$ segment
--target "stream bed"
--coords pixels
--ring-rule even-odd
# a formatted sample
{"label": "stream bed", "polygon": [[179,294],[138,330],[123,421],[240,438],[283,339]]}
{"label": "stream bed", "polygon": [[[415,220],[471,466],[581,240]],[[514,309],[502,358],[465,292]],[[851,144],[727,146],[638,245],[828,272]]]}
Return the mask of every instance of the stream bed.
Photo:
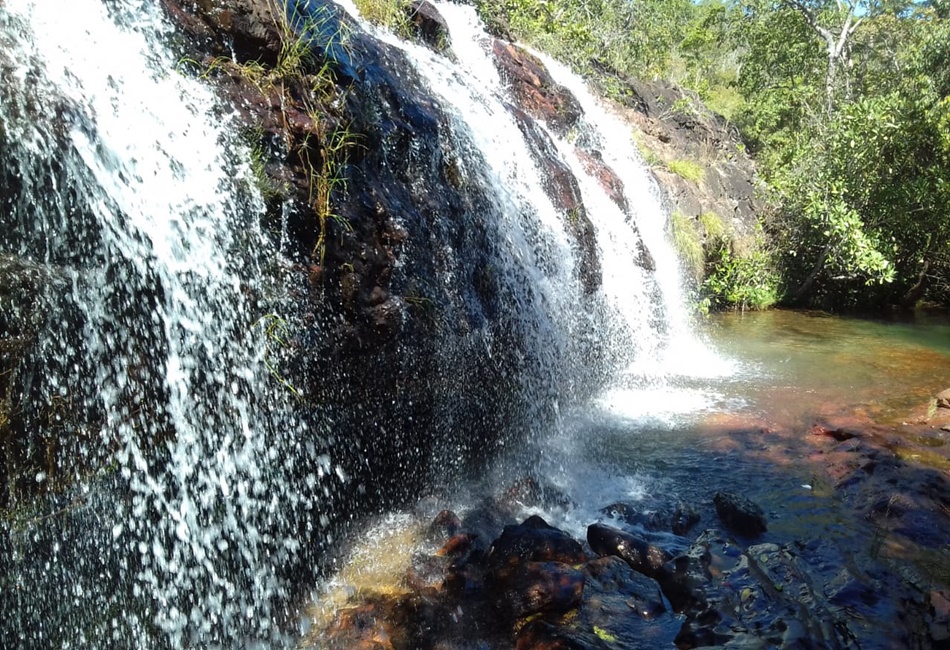
{"label": "stream bed", "polygon": [[[310,612],[308,638],[315,648],[348,639],[347,625],[363,615],[381,621],[379,593],[397,602],[417,593],[420,559],[446,553],[433,542],[431,521],[443,509],[459,515],[459,527],[489,559],[505,548],[505,538],[537,517],[568,536],[592,544],[587,527],[596,523],[629,532],[675,556],[692,557],[700,547],[711,561],[697,590],[703,612],[680,606],[659,577],[674,612],[632,625],[623,609],[595,623],[589,601],[605,602],[589,573],[584,585],[595,595],[584,596],[571,620],[540,613],[553,627],[515,626],[515,641],[487,632],[481,644],[444,647],[696,647],[703,643],[724,647],[941,647],[948,642],[946,601],[950,562],[946,440],[950,409],[936,409],[932,397],[950,386],[950,323],[942,317],[876,321],[788,311],[711,316],[704,331],[709,343],[663,363],[668,372],[662,379],[654,369],[631,368],[623,380],[587,405],[564,415],[560,427],[487,470],[481,480],[453,492],[436,490],[413,511],[374,520],[339,571],[325,582]],[[760,507],[768,529],[760,536],[733,531],[712,501],[717,492],[741,494]],[[479,611],[477,586],[458,600],[461,636],[474,634],[465,622],[466,602]],[[749,600],[758,587],[744,573],[750,564],[758,580],[774,581],[772,596]],[[798,607],[802,630],[792,635],[781,611]],[[688,530],[668,530],[689,516]],[[469,550],[460,566],[478,564]]]}

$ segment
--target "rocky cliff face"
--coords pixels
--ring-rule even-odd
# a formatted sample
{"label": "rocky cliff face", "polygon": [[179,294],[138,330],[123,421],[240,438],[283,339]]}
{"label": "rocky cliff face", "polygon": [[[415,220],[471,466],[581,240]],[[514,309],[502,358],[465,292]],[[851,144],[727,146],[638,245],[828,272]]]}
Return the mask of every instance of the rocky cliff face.
{"label": "rocky cliff face", "polygon": [[[736,236],[747,235],[754,231],[763,206],[758,197],[755,164],[746,153],[737,129],[720,116],[712,112],[692,93],[665,81],[627,80],[631,93],[625,103],[628,118],[638,132],[640,144],[658,180],[667,192],[671,208],[692,219],[697,219],[704,213],[715,213]],[[677,172],[677,162],[694,163],[700,170],[698,177],[688,178]]]}
{"label": "rocky cliff face", "polygon": [[[347,33],[346,47],[334,47],[328,39],[295,69],[281,72],[281,52],[288,38],[266,0],[188,3],[165,0],[170,16],[189,34],[196,73],[205,74],[234,107],[261,152],[262,185],[271,188],[268,219],[290,232],[288,255],[297,261],[290,274],[297,322],[286,372],[322,414],[332,410],[340,436],[351,441],[349,465],[362,476],[386,476],[387,486],[374,486],[371,492],[399,498],[392,486],[416,486],[420,468],[434,462],[443,470],[489,453],[504,431],[520,435],[544,421],[552,382],[563,381],[531,340],[538,325],[521,309],[533,291],[527,278],[502,277],[495,200],[453,132],[451,120],[425,90],[402,52],[369,36],[331,4],[319,4],[319,23],[330,33]],[[493,47],[497,68],[510,85],[513,101],[509,106],[544,177],[544,185],[578,254],[578,281],[588,295],[600,286],[600,269],[594,233],[574,174],[559,158],[547,129],[564,134],[576,125],[582,112],[575,98],[553,81],[541,63],[516,45],[497,39]],[[450,38],[433,6],[417,1],[406,11],[416,38],[436,50],[450,49]],[[582,155],[624,211],[621,180],[592,149]],[[577,365],[569,370],[581,393],[591,383]],[[591,372],[598,366],[595,347],[583,354]],[[653,268],[650,252],[643,247],[638,257],[643,268]]]}
{"label": "rocky cliff face", "polygon": [[[402,52],[369,36],[331,3],[299,3],[286,17],[271,0],[162,0],[168,16],[183,36],[176,44],[190,73],[208,80],[233,111],[253,154],[252,164],[267,205],[265,223],[291,264],[284,270],[291,334],[281,352],[281,372],[304,396],[302,411],[312,414],[316,435],[351,472],[388,483],[365,486],[385,502],[408,497],[431,464],[451,472],[503,443],[501,431],[519,437],[549,417],[547,397],[570,383],[578,396],[595,383],[600,351],[578,331],[576,360],[551,361],[536,333],[548,327],[524,312],[523,305],[537,299],[527,278],[503,274],[495,200],[459,143],[450,118],[430,96]],[[631,99],[624,109],[675,209],[693,219],[714,211],[739,235],[751,230],[757,213],[752,166],[727,125],[666,84],[630,81]],[[594,231],[574,172],[558,158],[550,133],[565,134],[576,128],[583,112],[574,96],[554,82],[538,59],[499,37],[491,44],[496,66],[512,93],[510,106],[577,255],[577,281],[586,296],[594,296],[602,279]],[[21,477],[68,463],[69,449],[53,449],[25,434],[19,368],[30,355],[27,316],[4,323],[1,425],[5,447],[4,494]],[[451,57],[451,39],[435,8],[423,1],[407,8],[407,30],[420,42]],[[599,151],[578,144],[578,156],[616,204],[628,214],[622,179],[603,160]],[[703,165],[704,178],[690,180],[672,171],[680,158]],[[635,256],[643,269],[653,269],[652,253],[643,246]],[[4,269],[29,268],[29,262],[9,259]],[[24,279],[10,276],[11,287]]]}

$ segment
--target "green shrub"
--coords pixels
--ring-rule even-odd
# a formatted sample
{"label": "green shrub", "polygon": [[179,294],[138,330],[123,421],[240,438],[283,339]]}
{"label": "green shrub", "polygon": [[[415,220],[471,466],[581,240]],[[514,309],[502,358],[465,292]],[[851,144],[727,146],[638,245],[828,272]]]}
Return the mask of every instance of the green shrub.
{"label": "green shrub", "polygon": [[707,264],[709,271],[702,288],[711,305],[717,309],[762,310],[769,308],[780,300],[780,277],[775,267],[773,256],[763,245],[757,237],[749,243],[749,250],[736,252],[737,242],[723,242],[710,258]]}
{"label": "green shrub", "polygon": [[705,233],[707,249],[718,245],[726,236],[726,226],[719,215],[711,211],[703,212],[699,217],[699,221],[702,226]]}

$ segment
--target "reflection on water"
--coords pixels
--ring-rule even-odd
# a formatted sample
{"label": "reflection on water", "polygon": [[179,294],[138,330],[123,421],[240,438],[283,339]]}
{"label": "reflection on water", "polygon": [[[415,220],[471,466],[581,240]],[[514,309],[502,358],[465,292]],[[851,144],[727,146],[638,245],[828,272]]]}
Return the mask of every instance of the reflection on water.
{"label": "reflection on water", "polygon": [[912,321],[878,321],[830,316],[825,314],[776,310],[762,313],[724,314],[711,317],[708,332],[712,343],[725,354],[740,361],[743,368],[732,385],[732,390],[748,398],[760,413],[792,427],[803,418],[838,407],[864,407],[869,415],[882,421],[896,422],[940,391],[950,386],[950,319],[936,317],[922,318]]}
{"label": "reflection on water", "polygon": [[[774,536],[787,540],[822,531],[826,535],[854,540],[869,535],[867,525],[840,511],[827,480],[803,459],[809,452],[807,432],[818,416],[859,412],[883,423],[900,423],[950,384],[950,320],[935,318],[913,322],[888,322],[836,317],[815,313],[776,311],[763,313],[723,314],[711,317],[707,333],[712,349],[694,357],[695,370],[678,363],[663,382],[650,373],[629,372],[621,385],[606,391],[588,407],[568,418],[563,429],[543,442],[541,475],[568,489],[581,508],[561,523],[569,530],[580,528],[580,520],[597,518],[610,500],[680,500],[703,505],[705,515],[713,517],[709,503],[714,490],[742,490],[768,511]],[[611,484],[633,480],[643,488],[640,496],[622,498]],[[915,448],[916,460],[940,468],[940,463],[930,462]]]}

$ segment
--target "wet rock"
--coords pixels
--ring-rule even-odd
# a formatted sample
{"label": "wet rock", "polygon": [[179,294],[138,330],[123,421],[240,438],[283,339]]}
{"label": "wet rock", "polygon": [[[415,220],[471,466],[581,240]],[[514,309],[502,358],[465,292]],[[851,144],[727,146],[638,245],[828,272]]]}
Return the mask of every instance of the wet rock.
{"label": "wet rock", "polygon": [[576,565],[584,562],[588,559],[581,545],[566,533],[549,525],[540,517],[535,515],[525,520],[522,524],[505,527],[500,537],[493,542],[489,550],[487,558],[488,566],[496,577],[501,577],[514,570],[523,562],[558,562],[570,565]]}
{"label": "wet rock", "polygon": [[946,591],[941,589],[933,589],[928,593],[929,609],[926,617],[929,635],[936,647],[945,648],[950,646],[950,597]]}
{"label": "wet rock", "polygon": [[697,611],[702,610],[706,605],[705,589],[711,578],[710,566],[712,561],[711,547],[715,545],[721,551],[732,548],[714,529],[702,533],[692,545],[682,554],[676,556],[668,565],[670,576],[662,585],[663,592],[676,612]]}
{"label": "wet rock", "polygon": [[[690,585],[695,592],[694,599],[681,610],[687,616],[675,641],[678,648],[690,648],[721,645],[729,647],[820,648],[851,648],[853,636],[821,592],[814,591],[808,566],[794,547],[789,545],[765,544],[756,545],[743,552],[714,532],[709,530],[698,540],[691,552],[692,557],[708,557],[707,579]],[[715,572],[709,572],[708,567],[715,567]]]}
{"label": "wet rock", "polygon": [[512,113],[529,146],[534,160],[540,169],[543,188],[555,206],[561,213],[566,229],[572,236],[579,252],[579,275],[587,294],[593,293],[601,284],[601,270],[595,231],[584,206],[579,183],[569,166],[559,157],[557,149],[548,132],[541,128],[535,120],[522,110],[512,106]]}
{"label": "wet rock", "polygon": [[463,554],[473,548],[474,541],[478,539],[478,535],[473,533],[462,533],[455,535],[445,542],[445,544],[436,551],[436,556],[455,556]]}
{"label": "wet rock", "polygon": [[453,511],[445,509],[439,512],[430,523],[426,533],[427,538],[433,541],[442,541],[450,538],[460,533],[462,527],[462,523],[459,517]]}
{"label": "wet rock", "polygon": [[697,510],[691,505],[681,502],[676,503],[672,508],[663,507],[647,510],[632,504],[621,502],[617,502],[600,510],[606,515],[618,519],[628,524],[640,526],[649,531],[670,531],[677,535],[684,536],[700,521],[700,516]]}
{"label": "wet rock", "polygon": [[518,619],[538,613],[553,614],[561,614],[576,607],[581,601],[584,585],[584,575],[582,571],[560,562],[523,562],[504,572],[503,576],[496,575],[491,587],[500,599],[500,613]]}
{"label": "wet rock", "polygon": [[438,52],[444,52],[451,47],[451,39],[447,23],[432,3],[427,0],[413,0],[407,8],[407,14],[416,36],[424,43]]}
{"label": "wet rock", "polygon": [[444,586],[453,560],[447,556],[420,554],[416,553],[413,557],[406,575],[406,583],[413,590],[417,592],[439,592]]}
{"label": "wet rock", "polygon": [[605,650],[611,647],[595,634],[565,627],[555,625],[543,620],[531,622],[524,626],[518,634],[514,650]]}
{"label": "wet rock", "polygon": [[659,584],[653,579],[633,570],[627,563],[617,556],[609,556],[593,560],[584,565],[587,581],[585,587],[585,606],[620,614],[632,612],[642,619],[649,621],[655,619],[666,611]]}
{"label": "wet rock", "polygon": [[547,123],[550,128],[560,135],[565,135],[576,125],[583,113],[580,104],[570,91],[556,83],[542,63],[535,57],[520,47],[511,43],[496,39],[492,42],[496,66],[508,82],[520,108],[533,117]]}
{"label": "wet rock", "polygon": [[355,607],[341,610],[325,635],[325,642],[328,650],[393,650],[413,647],[413,637],[411,621],[415,618],[414,603],[405,598],[389,598],[379,597]]}
{"label": "wet rock", "polygon": [[587,540],[592,549],[601,556],[614,555],[623,560],[632,568],[637,571],[662,582],[669,577],[669,571],[664,565],[673,558],[668,552],[633,534],[602,524],[597,523],[589,526],[587,530]]}
{"label": "wet rock", "polygon": [[606,164],[598,150],[590,151],[578,148],[576,152],[587,172],[598,180],[601,186],[610,198],[621,210],[625,214],[630,215],[629,205],[627,201],[623,182],[614,170]]}
{"label": "wet rock", "polygon": [[699,512],[692,505],[684,503],[678,503],[675,507],[670,519],[670,530],[675,534],[683,536],[687,535],[699,522],[701,518]]}
{"label": "wet rock", "polygon": [[811,435],[828,437],[840,442],[846,441],[862,435],[860,431],[849,428],[841,427],[835,427],[831,425],[819,423],[813,426],[810,431]]}
{"label": "wet rock", "polygon": [[574,501],[563,491],[549,485],[543,485],[533,477],[525,477],[515,482],[504,491],[498,499],[499,503],[507,506],[534,507],[548,509],[570,509],[576,506]]}
{"label": "wet rock", "polygon": [[755,537],[765,532],[767,528],[765,516],[760,507],[745,497],[734,493],[724,492],[717,492],[714,496],[714,502],[717,514],[726,527],[741,535],[748,537]]}

